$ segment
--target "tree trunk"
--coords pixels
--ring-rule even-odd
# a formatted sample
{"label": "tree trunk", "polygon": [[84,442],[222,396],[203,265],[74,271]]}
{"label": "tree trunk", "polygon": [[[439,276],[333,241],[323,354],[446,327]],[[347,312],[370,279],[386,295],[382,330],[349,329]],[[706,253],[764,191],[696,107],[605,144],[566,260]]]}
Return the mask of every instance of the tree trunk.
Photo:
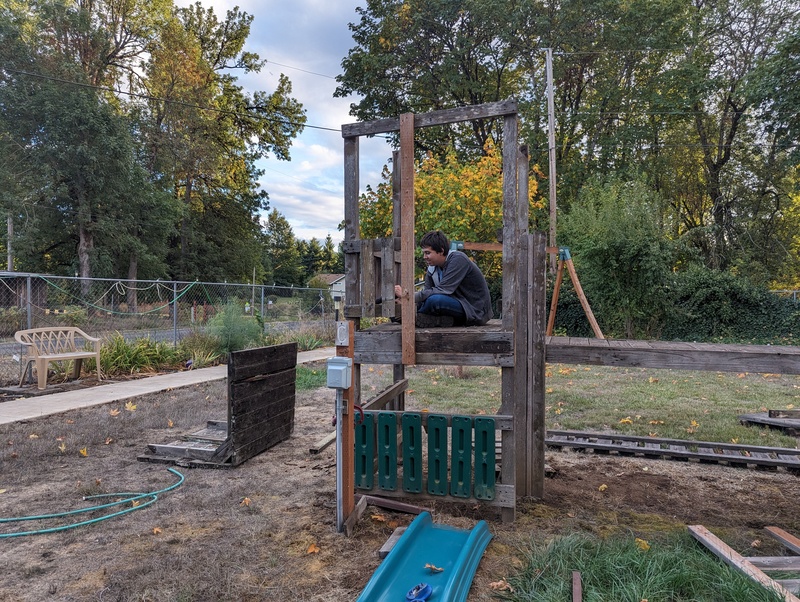
{"label": "tree trunk", "polygon": [[136,286],[135,286],[138,273],[138,257],[135,253],[131,253],[128,272],[129,287],[127,290],[127,295],[128,313],[137,313],[138,309],[138,298]]}
{"label": "tree trunk", "polygon": [[81,294],[84,299],[88,298],[91,286],[89,279],[91,276],[90,255],[93,248],[93,233],[87,228],[86,224],[80,223],[79,228],[78,261],[79,275],[81,279]]}

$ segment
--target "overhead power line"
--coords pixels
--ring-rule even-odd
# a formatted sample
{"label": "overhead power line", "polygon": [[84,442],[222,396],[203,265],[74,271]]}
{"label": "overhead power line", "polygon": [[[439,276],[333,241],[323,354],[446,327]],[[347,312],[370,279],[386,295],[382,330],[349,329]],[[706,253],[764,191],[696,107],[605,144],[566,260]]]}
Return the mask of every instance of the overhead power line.
{"label": "overhead power line", "polygon": [[215,112],[221,114],[255,118],[273,123],[290,125],[305,128],[341,133],[341,129],[306,124],[289,120],[266,117],[249,112],[245,113],[200,105],[173,99],[166,99],[151,95],[121,90],[60,78],[53,76],[34,73],[10,68],[5,68],[6,72],[65,84],[118,94],[140,99],[166,103],[184,107]]}

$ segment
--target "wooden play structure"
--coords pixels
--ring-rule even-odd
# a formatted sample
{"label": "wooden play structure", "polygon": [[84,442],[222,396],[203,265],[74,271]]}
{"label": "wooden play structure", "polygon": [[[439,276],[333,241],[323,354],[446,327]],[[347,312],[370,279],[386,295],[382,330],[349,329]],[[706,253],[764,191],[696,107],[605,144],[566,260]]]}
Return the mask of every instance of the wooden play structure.
{"label": "wooden play structure", "polygon": [[[344,454],[344,531],[349,532],[368,498],[374,502],[375,496],[443,499],[499,506],[504,521],[513,521],[517,497],[542,497],[544,485],[545,420],[545,362],[744,372],[800,373],[800,347],[733,345],[605,339],[594,321],[595,339],[548,336],[545,276],[548,254],[560,253],[559,277],[565,265],[574,283],[578,282],[570,257],[546,246],[545,233],[528,231],[528,149],[518,144],[517,102],[511,100],[344,126],[345,266],[345,321],[338,324],[336,355],[353,359],[352,385],[344,392],[345,424],[341,444]],[[414,303],[395,304],[394,287],[398,283],[407,296],[414,291],[414,133],[417,128],[445,125],[476,119],[503,119],[503,225],[500,243],[477,241],[464,249],[502,251],[502,318],[480,327],[415,329]],[[502,401],[497,416],[447,416],[404,412],[405,367],[409,365],[498,366],[502,373]],[[399,131],[400,149],[394,159],[393,236],[374,240],[361,239],[359,221],[359,137]],[[393,385],[373,398],[361,403],[360,371],[363,364],[393,364]],[[359,331],[359,318],[394,317],[400,307],[402,324],[384,324]],[[353,408],[363,406],[365,419],[354,428]],[[355,505],[355,489],[371,494],[362,496],[359,509]],[[499,440],[497,459],[491,455],[495,440]],[[584,308],[591,323],[593,317],[587,303]],[[489,463],[496,464],[496,471],[490,476]]]}
{"label": "wooden play structure", "polygon": [[[544,233],[529,233],[528,188],[529,163],[526,149],[518,144],[519,127],[516,101],[500,102],[343,126],[345,157],[345,319],[344,335],[337,342],[337,354],[353,358],[353,384],[345,394],[345,407],[361,406],[360,367],[365,364],[393,364],[394,385],[371,401],[359,428],[359,483],[348,469],[344,491],[373,491],[383,496],[444,497],[499,506],[504,520],[513,520],[516,500],[520,496],[541,497],[544,478],[544,361],[546,248]],[[394,286],[399,283],[407,296],[413,294],[415,246],[414,215],[414,129],[456,123],[476,119],[503,119],[503,226],[502,230],[503,276],[503,316],[482,327],[416,329],[414,303],[395,304]],[[498,416],[428,416],[404,412],[405,365],[496,365],[502,370],[502,401]],[[360,239],[359,210],[359,137],[400,131],[400,151],[395,155],[393,237],[374,240]],[[396,307],[402,307],[402,324],[386,324],[361,331],[354,326],[361,317],[395,317]],[[343,449],[350,455],[356,447],[355,430],[348,427],[343,433]],[[401,466],[390,465],[399,455],[390,449],[397,444],[396,433],[402,433]],[[354,515],[354,496],[346,495],[344,516]],[[499,439],[499,466],[495,466],[495,438]],[[426,453],[422,453],[423,426],[428,434]],[[390,485],[400,469],[401,485]],[[345,465],[354,467],[354,457],[345,457]],[[427,457],[428,470],[422,470],[423,457]],[[378,468],[373,479],[372,464]]]}

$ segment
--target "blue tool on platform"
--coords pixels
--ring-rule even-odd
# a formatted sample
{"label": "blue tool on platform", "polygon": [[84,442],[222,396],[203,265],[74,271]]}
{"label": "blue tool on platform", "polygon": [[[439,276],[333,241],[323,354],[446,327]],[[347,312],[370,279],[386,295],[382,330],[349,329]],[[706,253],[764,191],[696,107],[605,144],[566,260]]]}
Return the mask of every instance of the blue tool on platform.
{"label": "blue tool on platform", "polygon": [[475,573],[481,558],[492,536],[485,521],[479,521],[471,531],[433,523],[431,516],[428,512],[423,512],[414,520],[376,571],[356,602],[399,602],[417,600],[424,602],[465,602]]}

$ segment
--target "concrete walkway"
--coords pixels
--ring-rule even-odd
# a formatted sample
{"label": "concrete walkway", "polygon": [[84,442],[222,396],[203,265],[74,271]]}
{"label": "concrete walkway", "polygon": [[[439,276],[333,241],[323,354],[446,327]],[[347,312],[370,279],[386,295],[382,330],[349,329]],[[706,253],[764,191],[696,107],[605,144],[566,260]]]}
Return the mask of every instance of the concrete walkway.
{"label": "concrete walkway", "polygon": [[[221,380],[227,378],[227,365],[219,365],[214,367],[191,370],[96,386],[88,388],[17,399],[0,403],[0,424],[26,420],[79,408],[93,406],[132,398],[151,393],[217,380]],[[298,353],[298,364],[324,360],[335,355],[335,348],[330,347]]]}

